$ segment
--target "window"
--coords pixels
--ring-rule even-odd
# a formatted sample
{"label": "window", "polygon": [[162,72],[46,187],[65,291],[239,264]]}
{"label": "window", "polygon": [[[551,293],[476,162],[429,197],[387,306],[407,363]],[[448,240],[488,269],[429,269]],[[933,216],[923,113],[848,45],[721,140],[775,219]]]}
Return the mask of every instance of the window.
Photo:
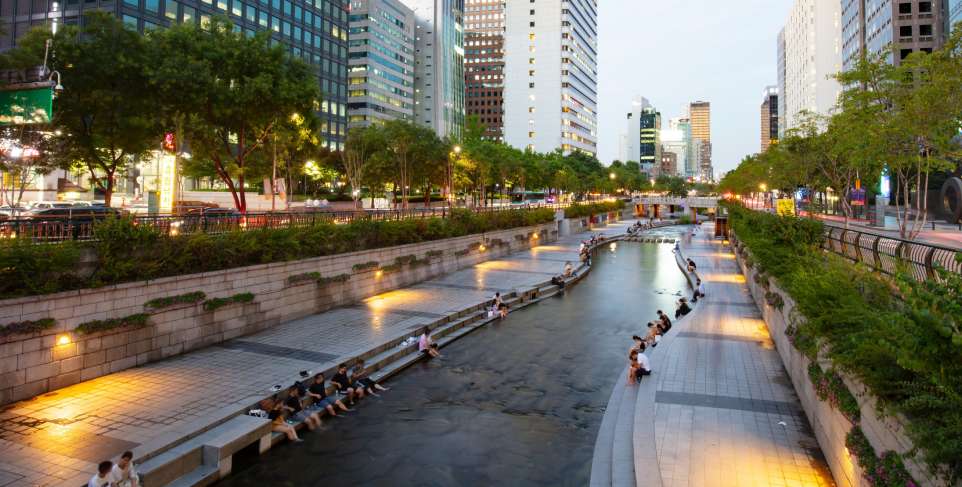
{"label": "window", "polygon": [[535,11],[534,9],[530,9],[529,14],[530,15],[535,15]]}
{"label": "window", "polygon": [[900,3],[899,6],[899,14],[911,14],[912,12],[911,3]]}
{"label": "window", "polygon": [[535,58],[529,58],[529,64],[535,64]]}
{"label": "window", "polygon": [[266,11],[260,11],[259,14],[258,23],[259,25],[264,27],[268,27],[269,23],[269,17]]}
{"label": "window", "polygon": [[919,35],[922,36],[932,36],[933,34],[933,29],[931,24],[925,24],[919,26]]}
{"label": "window", "polygon": [[193,23],[196,16],[196,12],[194,8],[186,6],[182,6],[182,23]]}
{"label": "window", "polygon": [[530,113],[534,113],[535,111],[535,107],[528,107],[528,112]]}
{"label": "window", "polygon": [[900,54],[900,59],[904,60],[905,59],[913,52],[912,49],[901,49]]}
{"label": "window", "polygon": [[138,25],[138,19],[132,16],[128,15],[123,15],[122,19],[124,24],[134,29],[136,29]]}
{"label": "window", "polygon": [[276,17],[271,16],[271,28],[276,32],[280,32],[280,20]]}
{"label": "window", "polygon": [[165,10],[164,14],[168,19],[175,20],[177,19],[177,10],[178,10],[176,1],[170,0],[165,0]]}
{"label": "window", "polygon": [[535,33],[529,33],[529,35],[528,37],[530,41],[534,41],[536,38],[536,37]]}
{"label": "window", "polygon": [[919,2],[919,12],[922,13],[931,13],[932,11],[932,3],[929,1],[921,1],[923,2]]}
{"label": "window", "polygon": [[211,19],[210,15],[204,14],[203,13],[200,17],[200,24],[202,28],[207,29],[208,29],[210,25]]}
{"label": "window", "polygon": [[534,138],[535,134],[535,132],[531,131],[529,132],[528,133],[528,138]]}
{"label": "window", "polygon": [[533,21],[529,22],[529,27],[535,27],[535,23],[536,22]]}
{"label": "window", "polygon": [[899,31],[900,38],[901,37],[911,37],[912,35],[912,30],[913,30],[911,25],[907,25],[903,26],[900,26]]}
{"label": "window", "polygon": [[243,4],[238,0],[233,0],[232,7],[232,14],[235,16],[239,17],[243,16]]}
{"label": "window", "polygon": [[217,8],[220,10],[227,11],[228,9],[227,0],[217,0]]}
{"label": "window", "polygon": [[[144,6],[147,11],[155,13],[159,13],[159,0],[145,0],[145,4]],[[145,29],[147,28],[145,25]]]}
{"label": "window", "polygon": [[529,82],[529,88],[535,88],[535,83],[531,82],[530,84]]}
{"label": "window", "polygon": [[256,22],[256,15],[257,13],[255,8],[251,5],[246,5],[245,7],[246,19],[251,22]]}
{"label": "window", "polygon": [[535,74],[535,70],[529,70],[528,73],[529,76],[534,76]]}

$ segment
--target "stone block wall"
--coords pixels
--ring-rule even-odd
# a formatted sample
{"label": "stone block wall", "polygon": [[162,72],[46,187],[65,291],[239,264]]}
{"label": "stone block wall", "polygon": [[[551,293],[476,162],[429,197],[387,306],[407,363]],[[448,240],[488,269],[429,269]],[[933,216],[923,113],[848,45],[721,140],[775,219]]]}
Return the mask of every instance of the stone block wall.
{"label": "stone block wall", "polygon": [[[266,329],[281,323],[352,303],[375,294],[403,287],[513,252],[557,240],[557,223],[484,233],[484,250],[479,249],[482,235],[477,235],[287,262],[260,265],[89,289],[0,301],[0,325],[30,320],[54,318],[57,326],[41,332],[0,337],[0,405],[28,398],[82,381],[179,354]],[[254,300],[248,303],[233,303],[212,311],[205,310],[202,302],[173,305],[154,311],[144,309],[148,301],[202,290],[208,299],[229,297],[242,293],[254,293]],[[90,334],[80,334],[74,330],[80,323],[124,317],[145,312],[150,313],[148,324],[141,328],[122,328]],[[320,284],[311,279],[292,283],[289,277],[313,272],[328,277],[351,275],[346,281]],[[396,258],[414,254],[420,265],[394,266]],[[380,267],[392,266],[379,272],[374,268],[355,270],[354,265],[377,262]]]}
{"label": "stone block wall", "polygon": [[[796,316],[796,320],[802,319],[795,310],[795,304],[791,297],[771,279],[767,290],[755,281],[756,268],[749,268],[736,250],[736,259],[753,299],[761,312],[775,346],[790,377],[795,390],[836,482],[839,487],[872,487],[872,483],[865,479],[856,458],[845,448],[846,437],[854,424],[828,402],[819,399],[807,371],[811,360],[795,348],[785,330],[792,324],[791,317]],[[922,462],[910,453],[914,448],[898,418],[878,415],[875,399],[860,382],[836,370],[859,403],[860,415],[859,426],[879,456],[886,451],[893,451],[903,455],[905,467],[921,487],[941,487],[949,485],[944,480],[934,477]],[[767,292],[777,293],[785,304],[779,309],[769,304],[765,296]],[[826,360],[820,360],[819,364],[823,370],[831,370],[831,363]]]}

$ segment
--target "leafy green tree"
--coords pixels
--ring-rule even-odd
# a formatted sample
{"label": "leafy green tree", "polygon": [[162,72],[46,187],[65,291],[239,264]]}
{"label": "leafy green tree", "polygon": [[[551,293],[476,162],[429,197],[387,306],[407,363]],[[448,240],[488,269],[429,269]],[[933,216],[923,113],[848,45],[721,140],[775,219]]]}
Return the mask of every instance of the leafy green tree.
{"label": "leafy green tree", "polygon": [[110,205],[117,176],[123,173],[130,162],[160,145],[162,131],[156,120],[158,106],[156,97],[144,95],[144,87],[149,85],[145,67],[152,62],[144,37],[110,14],[96,11],[86,14],[81,35],[58,39],[51,65],[61,74],[64,90],[58,95],[52,125],[55,130],[49,142],[53,156],[58,157],[60,166],[81,167],[87,171],[92,184],[103,192],[106,204]]}
{"label": "leafy green tree", "polygon": [[310,66],[301,60],[293,57],[280,45],[271,46],[268,30],[249,37],[235,30],[228,18],[216,17],[204,28],[185,24],[152,33],[150,38],[162,39],[164,56],[154,62],[152,81],[164,103],[185,120],[184,133],[190,144],[194,156],[211,160],[217,174],[231,192],[237,209],[246,213],[245,183],[247,179],[264,173],[264,163],[270,161],[269,142],[277,126],[294,116],[307,114],[316,109],[319,97],[317,81]]}
{"label": "leafy green tree", "polygon": [[385,145],[383,130],[377,125],[372,125],[368,127],[359,127],[349,130],[342,157],[342,162],[348,181],[351,186],[355,207],[358,208],[361,188],[367,172],[369,172],[373,156],[377,150]]}

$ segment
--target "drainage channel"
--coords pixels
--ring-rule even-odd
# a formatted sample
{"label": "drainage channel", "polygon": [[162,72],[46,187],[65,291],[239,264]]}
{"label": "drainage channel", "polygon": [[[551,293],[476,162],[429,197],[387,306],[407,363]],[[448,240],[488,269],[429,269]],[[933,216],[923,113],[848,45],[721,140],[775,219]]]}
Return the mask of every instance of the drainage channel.
{"label": "drainage channel", "polygon": [[[641,333],[657,309],[669,310],[686,285],[668,244],[618,242],[596,252],[591,275],[565,293],[511,313],[506,320],[490,324],[442,349],[443,358],[416,364],[386,383],[392,389],[377,398],[365,399],[355,411],[340,419],[327,419],[319,431],[303,434],[305,443],[278,446],[268,454],[235,457],[232,476],[219,482],[218,486],[305,485],[526,485],[530,484],[587,485],[594,443],[610,390],[624,366],[632,334]],[[680,229],[666,228],[653,231],[667,238],[676,238]]]}

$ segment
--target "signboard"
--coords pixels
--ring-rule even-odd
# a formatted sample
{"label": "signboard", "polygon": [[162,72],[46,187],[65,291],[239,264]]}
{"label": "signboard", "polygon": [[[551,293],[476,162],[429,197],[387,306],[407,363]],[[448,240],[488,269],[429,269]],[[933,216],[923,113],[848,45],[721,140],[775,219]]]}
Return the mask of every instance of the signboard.
{"label": "signboard", "polygon": [[851,193],[851,206],[864,206],[866,197],[866,191],[863,189],[854,189]]}
{"label": "signboard", "polygon": [[0,125],[44,124],[49,123],[52,117],[53,91],[48,85],[44,87],[18,90],[0,91]]}
{"label": "signboard", "polygon": [[159,203],[158,208],[160,212],[169,213],[172,211],[177,187],[177,166],[175,157],[168,154],[160,154],[159,175]]}
{"label": "signboard", "polygon": [[776,211],[779,216],[795,216],[795,208],[794,199],[790,198],[782,198],[777,200]]}

